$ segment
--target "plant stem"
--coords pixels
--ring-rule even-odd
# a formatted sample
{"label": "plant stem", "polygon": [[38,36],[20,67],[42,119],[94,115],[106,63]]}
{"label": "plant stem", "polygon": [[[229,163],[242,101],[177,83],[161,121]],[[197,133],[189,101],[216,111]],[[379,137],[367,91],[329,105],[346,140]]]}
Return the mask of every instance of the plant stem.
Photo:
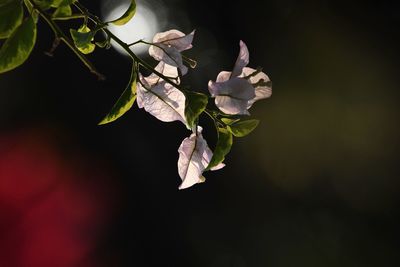
{"label": "plant stem", "polygon": [[69,16],[53,17],[52,20],[64,20],[79,19],[85,19],[86,17],[85,15],[81,14],[73,14]]}
{"label": "plant stem", "polygon": [[27,0],[39,14],[46,22],[50,27],[54,33],[56,37],[56,39],[58,39],[64,42],[76,55],[90,71],[92,73],[96,75],[99,80],[104,80],[105,76],[98,72],[94,65],[76,48],[74,44],[65,34],[53,20],[50,16],[46,13],[37,5],[31,0]]}
{"label": "plant stem", "polygon": [[[116,36],[109,30],[105,27],[101,29],[113,40],[119,45],[130,55],[133,60],[137,62],[141,65],[148,70],[152,72],[179,90],[184,93],[188,91],[187,90],[166,76],[156,70],[149,64],[140,58],[131,50],[129,46],[133,44],[128,44],[123,41]],[[81,3],[77,2],[73,4],[85,15],[95,23],[98,25],[106,25],[106,23],[102,22],[98,17],[90,13],[87,8],[84,7]],[[139,39],[138,43],[147,43],[144,41]]]}

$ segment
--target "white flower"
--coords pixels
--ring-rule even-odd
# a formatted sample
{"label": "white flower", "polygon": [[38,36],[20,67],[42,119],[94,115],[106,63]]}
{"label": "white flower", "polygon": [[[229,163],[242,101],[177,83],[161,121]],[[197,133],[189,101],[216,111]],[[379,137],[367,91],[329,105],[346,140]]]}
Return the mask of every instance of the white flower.
{"label": "white flower", "polygon": [[[178,165],[178,169],[179,175],[182,180],[182,182],[178,189],[185,189],[197,183],[201,183],[205,181],[204,175],[202,175],[204,171],[208,166],[213,154],[206,141],[201,134],[202,128],[199,126],[197,129],[197,136],[195,132],[189,137],[184,139],[180,146],[178,150],[179,154]],[[219,164],[210,170],[217,170],[222,168],[226,165],[221,163]]]}
{"label": "white flower", "polygon": [[252,106],[253,103],[261,99],[271,97],[272,91],[270,84],[269,85],[270,80],[266,74],[251,68],[246,67],[249,62],[249,52],[246,44],[242,41],[240,41],[240,52],[232,72],[223,71],[219,73],[216,82],[209,81],[208,87],[211,94],[215,99],[215,103],[218,108],[226,114],[239,115],[249,115],[248,109]]}
{"label": "white flower", "polygon": [[159,61],[165,62],[165,63],[175,67],[179,68],[182,74],[183,75],[187,73],[188,69],[183,63],[181,52],[192,48],[192,43],[195,31],[193,31],[187,35],[177,30],[169,30],[169,31],[158,33],[154,36],[153,41],[153,45],[150,46],[149,51],[150,56]]}
{"label": "white flower", "polygon": [[[139,76],[140,82],[138,83],[137,90],[137,102],[139,108],[143,108],[152,115],[164,122],[180,121],[186,125],[186,121],[184,113],[185,109],[185,96],[181,91],[169,84],[153,73],[147,77],[143,77],[140,73]],[[177,69],[163,62],[160,62],[155,69],[159,72],[168,77],[174,78],[177,77]],[[179,85],[179,80],[176,81]]]}

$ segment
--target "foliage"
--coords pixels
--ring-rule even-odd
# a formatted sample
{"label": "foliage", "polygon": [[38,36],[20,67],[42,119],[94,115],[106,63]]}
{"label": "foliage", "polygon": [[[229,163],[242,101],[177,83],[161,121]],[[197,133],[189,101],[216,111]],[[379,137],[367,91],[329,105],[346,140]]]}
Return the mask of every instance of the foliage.
{"label": "foliage", "polygon": [[[188,90],[186,86],[181,85],[182,76],[198,65],[196,61],[183,55],[184,51],[192,48],[195,31],[185,34],[175,29],[156,34],[151,42],[140,40],[131,44],[125,43],[108,30],[108,24],[125,25],[136,13],[136,1],[132,0],[126,12],[118,19],[105,23],[89,12],[78,0],[0,0],[0,39],[5,39],[0,51],[0,73],[8,72],[23,64],[28,58],[36,42],[37,23],[40,17],[55,33],[55,40],[51,54],[61,42],[67,45],[90,71],[100,79],[104,78],[84,55],[95,52],[96,45],[99,49],[108,49],[112,40],[126,51],[132,59],[132,70],[128,85],[110,111],[101,121],[99,125],[111,123],[118,119],[131,109],[136,100],[138,107],[143,109],[158,119],[165,122],[180,121],[193,133],[184,140],[179,148],[178,171],[182,181],[179,188],[183,189],[205,181],[203,172],[223,168],[226,155],[230,152],[233,142],[233,137],[244,137],[253,131],[260,122],[255,119],[246,119],[250,114],[248,110],[257,101],[271,96],[271,83],[267,75],[260,69],[249,68],[249,52],[245,43],[240,40],[240,51],[232,72],[224,71],[220,72],[215,80],[208,83],[209,96],[199,92]],[[198,125],[201,115],[206,115],[214,122],[218,139],[213,152],[202,135],[203,128]],[[156,67],[151,66],[131,51],[130,47],[140,43],[149,45],[149,53],[158,63]],[[77,29],[70,29],[70,36],[64,33],[57,24],[57,20],[72,20],[81,19],[83,24]],[[141,73],[142,69],[150,71],[150,75],[145,77]],[[102,40],[96,40],[99,32],[107,37]],[[214,98],[214,106],[209,99]],[[24,18],[24,6],[27,12]]]}

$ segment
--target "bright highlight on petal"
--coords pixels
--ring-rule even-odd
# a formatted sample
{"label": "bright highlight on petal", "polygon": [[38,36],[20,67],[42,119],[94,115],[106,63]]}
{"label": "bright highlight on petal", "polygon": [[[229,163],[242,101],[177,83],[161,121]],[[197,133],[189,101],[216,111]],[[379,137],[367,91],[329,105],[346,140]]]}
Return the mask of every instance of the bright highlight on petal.
{"label": "bright highlight on petal", "polygon": [[[153,11],[155,7],[149,7],[146,5],[141,4],[141,2],[137,2],[136,13],[130,21],[123,25],[119,25],[109,24],[108,29],[119,38],[126,43],[130,44],[137,41],[141,39],[148,40],[152,40],[153,36],[156,34],[159,29],[159,22],[158,16]],[[111,21],[121,17],[126,11],[129,7],[129,1],[124,4],[117,6],[113,9],[105,14],[105,21]],[[142,54],[146,52],[149,45],[139,44],[138,45],[132,46],[131,50],[138,54]],[[116,43],[113,40],[111,43],[114,48],[121,53],[126,54],[126,52]]]}

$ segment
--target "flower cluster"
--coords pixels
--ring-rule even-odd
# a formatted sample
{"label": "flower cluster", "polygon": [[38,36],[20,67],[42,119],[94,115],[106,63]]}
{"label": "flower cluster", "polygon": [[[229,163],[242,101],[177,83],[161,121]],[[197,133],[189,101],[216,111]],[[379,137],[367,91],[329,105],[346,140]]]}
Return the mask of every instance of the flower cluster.
{"label": "flower cluster", "polygon": [[[193,133],[179,146],[178,172],[182,182],[179,188],[183,189],[205,181],[203,174],[206,171],[219,169],[225,166],[224,161],[232,146],[234,137],[243,137],[253,131],[260,121],[254,119],[248,119],[250,107],[257,101],[271,96],[271,83],[267,75],[260,70],[247,67],[249,60],[249,52],[245,43],[240,40],[240,52],[232,71],[221,71],[215,81],[209,81],[208,86],[209,96],[203,93],[192,91],[181,85],[182,77],[188,74],[190,68],[196,68],[196,61],[181,54],[192,47],[195,31],[185,34],[177,30],[171,30],[155,34],[151,43],[143,40],[128,44],[117,37],[108,27],[111,23],[118,26],[127,24],[136,14],[136,0],[131,0],[128,8],[122,16],[114,20],[106,22],[100,20],[98,16],[92,14],[77,0],[45,0],[0,1],[0,74],[15,69],[28,59],[36,42],[38,21],[43,18],[53,31],[55,35],[53,46],[47,54],[52,55],[54,51],[61,43],[65,43],[91,72],[101,79],[105,79],[85,55],[101,49],[109,49],[112,43],[120,46],[132,58],[132,67],[131,76],[127,87],[110,111],[99,124],[105,124],[115,121],[131,109],[136,100],[139,109],[143,109],[158,119],[165,122],[180,121]],[[202,135],[202,127],[198,125],[200,115],[207,115],[214,123],[217,133],[217,143],[212,151]],[[155,68],[130,50],[132,46],[140,43],[149,45],[149,55],[159,62]],[[70,38],[57,23],[58,20],[66,21],[75,19],[82,19],[82,25],[77,29],[70,29]],[[141,73],[142,68],[151,74],[146,76]],[[209,98],[214,98],[215,105],[209,102]]]}
{"label": "flower cluster", "polygon": [[[179,148],[178,172],[182,182],[178,189],[185,189],[195,184],[205,182],[203,172],[207,170],[218,170],[226,165],[222,162],[212,162],[213,154],[202,134],[202,127],[196,125],[190,125],[185,114],[185,109],[188,105],[187,100],[187,94],[179,88],[181,76],[188,73],[188,67],[184,65],[184,61],[181,52],[191,48],[195,30],[187,35],[177,30],[172,30],[156,34],[149,49],[149,55],[159,62],[155,69],[155,72],[146,77],[139,73],[137,88],[137,101],[138,107],[143,109],[158,119],[165,122],[180,121],[193,132],[188,138],[184,139]],[[211,95],[215,100],[215,105],[219,110],[222,117],[220,131],[223,131],[224,127],[230,130],[235,136],[235,129],[241,129],[234,124],[240,125],[239,119],[233,120],[228,116],[237,115],[250,115],[248,109],[258,100],[270,97],[272,92],[268,76],[260,70],[245,67],[249,64],[249,52],[245,43],[240,40],[240,52],[232,72],[224,71],[220,72],[215,82],[209,81],[208,88]],[[176,82],[172,84],[162,77],[167,77]]]}

